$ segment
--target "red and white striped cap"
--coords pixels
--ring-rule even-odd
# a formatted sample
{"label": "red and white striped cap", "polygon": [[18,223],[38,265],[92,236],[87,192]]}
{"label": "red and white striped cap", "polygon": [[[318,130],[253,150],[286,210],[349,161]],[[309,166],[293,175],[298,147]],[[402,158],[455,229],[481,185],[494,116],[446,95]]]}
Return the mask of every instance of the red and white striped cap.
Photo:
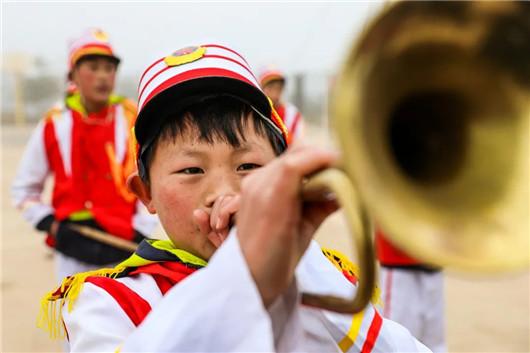
{"label": "red and white striped cap", "polygon": [[70,71],[82,57],[89,55],[97,55],[110,57],[118,63],[121,61],[114,53],[111,45],[109,42],[108,35],[100,29],[96,28],[90,28],[84,32],[81,36],[70,42],[69,47],[69,52],[68,63]]}
{"label": "red and white striped cap", "polygon": [[273,66],[269,66],[262,68],[259,72],[259,82],[261,87],[263,87],[267,84],[273,81],[281,81],[285,82],[286,78],[284,73],[279,69]]}
{"label": "red and white striped cap", "polygon": [[225,94],[231,95],[247,103],[267,122],[267,126],[271,127],[285,143],[287,139],[287,130],[281,119],[273,108],[271,102],[262,91],[258,82],[245,59],[239,53],[227,47],[215,44],[207,44],[198,46],[191,46],[176,51],[168,56],[158,59],[146,69],[140,79],[138,90],[138,115],[135,125],[135,133],[140,149],[140,159],[143,151],[152,141],[157,134],[167,114],[161,114],[161,111],[166,112],[170,109],[174,111],[182,109],[196,99],[202,96]]}

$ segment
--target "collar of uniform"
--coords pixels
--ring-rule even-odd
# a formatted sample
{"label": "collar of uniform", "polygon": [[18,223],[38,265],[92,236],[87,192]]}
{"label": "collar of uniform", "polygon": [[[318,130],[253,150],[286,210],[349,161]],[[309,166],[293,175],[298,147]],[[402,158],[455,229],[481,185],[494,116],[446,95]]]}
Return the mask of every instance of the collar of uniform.
{"label": "collar of uniform", "polygon": [[[88,115],[81,101],[81,96],[78,91],[68,96],[67,95],[65,102],[67,107],[79,113],[84,117],[88,116]],[[118,104],[123,101],[123,97],[116,95],[110,95],[108,102],[109,107],[111,105]]]}
{"label": "collar of uniform", "polygon": [[177,261],[194,268],[201,268],[207,265],[207,261],[204,260],[184,250],[176,248],[170,240],[158,240],[146,239],[140,243],[136,252],[127,259],[118,265],[117,267],[130,268],[138,267],[156,262]]}

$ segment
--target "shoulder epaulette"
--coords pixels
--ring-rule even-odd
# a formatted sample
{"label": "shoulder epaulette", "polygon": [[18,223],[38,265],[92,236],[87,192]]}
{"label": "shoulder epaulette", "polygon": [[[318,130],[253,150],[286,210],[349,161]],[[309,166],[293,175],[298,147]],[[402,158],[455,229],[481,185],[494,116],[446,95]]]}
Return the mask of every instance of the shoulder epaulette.
{"label": "shoulder epaulette", "polygon": [[51,291],[44,296],[41,300],[41,306],[37,326],[49,332],[51,338],[62,338],[66,337],[66,333],[62,318],[62,313],[63,305],[67,302],[67,309],[70,313],[76,301],[85,282],[88,277],[97,277],[101,276],[105,277],[114,278],[126,269],[118,265],[114,268],[106,268],[79,273],[65,278],[57,289]]}
{"label": "shoulder epaulette", "polygon": [[122,105],[126,111],[134,115],[136,115],[137,111],[137,107],[135,103],[135,102],[130,99],[126,98],[124,98],[121,102]]}
{"label": "shoulder epaulette", "polygon": [[[332,249],[326,248],[322,248],[322,252],[331,263],[353,284],[357,284],[357,281],[363,280],[358,277],[359,270],[358,266],[353,263],[349,260],[347,256],[338,251]],[[376,286],[373,293],[371,300],[372,304],[381,305],[380,293],[380,289]]]}
{"label": "shoulder epaulette", "polygon": [[49,109],[44,115],[44,116],[43,120],[46,122],[54,119],[55,118],[59,117],[60,115],[64,110],[64,106],[59,106],[61,105],[57,104],[56,105]]}

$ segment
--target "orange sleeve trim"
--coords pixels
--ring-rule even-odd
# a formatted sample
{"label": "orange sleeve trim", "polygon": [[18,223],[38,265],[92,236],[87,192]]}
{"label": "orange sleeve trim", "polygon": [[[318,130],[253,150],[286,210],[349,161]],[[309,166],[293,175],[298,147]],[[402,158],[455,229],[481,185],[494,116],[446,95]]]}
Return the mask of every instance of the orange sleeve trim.
{"label": "orange sleeve trim", "polygon": [[[114,148],[110,142],[105,145],[105,150],[108,158],[112,177],[116,188],[119,194],[128,202],[133,202],[136,198],[134,194],[129,191],[126,185],[126,179],[130,173],[126,169],[130,168],[129,164],[133,163],[132,164],[134,169],[134,161],[131,162],[128,154],[126,157],[126,167],[122,166],[116,159]],[[130,154],[130,152],[127,153]]]}

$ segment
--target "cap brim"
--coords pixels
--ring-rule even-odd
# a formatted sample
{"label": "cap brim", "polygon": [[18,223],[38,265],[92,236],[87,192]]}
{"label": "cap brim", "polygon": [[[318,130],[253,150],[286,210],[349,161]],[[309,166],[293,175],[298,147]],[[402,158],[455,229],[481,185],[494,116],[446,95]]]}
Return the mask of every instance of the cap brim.
{"label": "cap brim", "polygon": [[113,61],[116,65],[117,66],[120,64],[121,60],[120,58],[114,55],[105,53],[97,52],[89,52],[85,54],[84,54],[78,58],[71,64],[72,66],[73,67],[83,59],[87,59],[93,57],[102,57],[107,58]]}
{"label": "cap brim", "polygon": [[272,82],[277,81],[284,83],[285,83],[286,80],[284,76],[273,74],[275,75],[270,75],[263,78],[260,82],[261,87],[263,87],[268,84]]}

